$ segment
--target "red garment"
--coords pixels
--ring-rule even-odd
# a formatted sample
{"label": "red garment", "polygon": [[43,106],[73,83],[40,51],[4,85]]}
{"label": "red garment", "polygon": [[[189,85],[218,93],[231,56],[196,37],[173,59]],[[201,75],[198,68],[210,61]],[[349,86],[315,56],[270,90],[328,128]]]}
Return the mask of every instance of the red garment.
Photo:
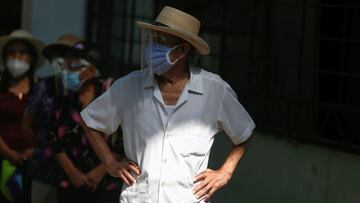
{"label": "red garment", "polygon": [[8,146],[12,149],[17,151],[21,151],[33,146],[33,140],[31,135],[23,132],[21,129],[21,123],[27,100],[27,95],[23,96],[22,100],[13,94],[9,92],[0,93],[0,135]]}

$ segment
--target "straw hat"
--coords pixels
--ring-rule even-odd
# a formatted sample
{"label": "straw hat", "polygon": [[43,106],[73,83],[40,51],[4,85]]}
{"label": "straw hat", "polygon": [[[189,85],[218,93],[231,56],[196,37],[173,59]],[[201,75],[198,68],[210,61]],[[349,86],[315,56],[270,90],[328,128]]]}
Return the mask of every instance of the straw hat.
{"label": "straw hat", "polygon": [[162,25],[158,25],[142,22],[137,22],[138,26],[142,28],[164,32],[181,38],[191,44],[196,49],[197,53],[202,54],[200,55],[205,55],[209,54],[210,50],[209,46],[204,40],[199,37],[200,21],[194,17],[186,13],[174,8],[167,6],[165,6],[155,20],[155,23]]}
{"label": "straw hat", "polygon": [[4,47],[5,47],[7,43],[11,41],[16,39],[20,39],[25,40],[33,45],[36,51],[38,56],[38,60],[35,66],[38,68],[44,64],[45,60],[42,56],[41,52],[42,50],[45,46],[45,44],[39,40],[38,40],[29,32],[25,30],[15,30],[8,35],[0,37],[0,64],[4,65],[4,62],[2,56]]}
{"label": "straw hat", "polygon": [[81,42],[82,40],[81,38],[73,34],[64,34],[58,38],[57,42],[49,45],[44,48],[42,53],[46,58],[50,60],[52,57],[57,56],[62,56],[66,53],[72,50],[72,47],[77,43]]}
{"label": "straw hat", "polygon": [[61,36],[55,44],[52,44],[44,48],[43,53],[44,56],[50,60],[53,57],[60,56],[64,56],[67,54],[71,54],[72,56],[76,56],[85,59],[91,63],[94,64],[99,65],[100,59],[100,54],[99,50],[95,47],[95,45],[89,42],[81,41],[83,40],[79,37],[75,35],[71,34],[66,34]]}

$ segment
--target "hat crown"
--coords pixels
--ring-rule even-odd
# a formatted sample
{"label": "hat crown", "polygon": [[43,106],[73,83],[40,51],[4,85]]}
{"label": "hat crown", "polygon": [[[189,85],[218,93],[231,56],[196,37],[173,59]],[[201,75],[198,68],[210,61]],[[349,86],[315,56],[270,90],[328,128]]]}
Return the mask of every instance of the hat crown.
{"label": "hat crown", "polygon": [[60,36],[57,41],[57,45],[58,44],[69,46],[72,46],[76,44],[77,43],[81,42],[82,40],[79,36],[72,34],[65,34],[61,36]]}
{"label": "hat crown", "polygon": [[35,39],[33,35],[29,32],[25,30],[13,30],[15,31],[11,32],[9,36],[13,38],[24,38],[31,39]]}
{"label": "hat crown", "polygon": [[157,17],[155,21],[156,22],[160,23],[169,27],[175,29],[190,33],[198,36],[201,24],[199,20],[192,16],[184,12],[174,8],[167,6],[165,6]]}
{"label": "hat crown", "polygon": [[[44,59],[42,58],[41,51],[45,46],[45,44],[39,40],[34,37],[29,31],[21,29],[20,29],[12,31],[9,35],[1,36],[0,39],[0,55],[2,55],[4,48],[6,44],[13,40],[21,39],[26,41],[33,45],[36,51],[39,58],[35,66],[38,68],[44,63]],[[1,56],[0,59],[0,64],[4,65],[5,62]]]}

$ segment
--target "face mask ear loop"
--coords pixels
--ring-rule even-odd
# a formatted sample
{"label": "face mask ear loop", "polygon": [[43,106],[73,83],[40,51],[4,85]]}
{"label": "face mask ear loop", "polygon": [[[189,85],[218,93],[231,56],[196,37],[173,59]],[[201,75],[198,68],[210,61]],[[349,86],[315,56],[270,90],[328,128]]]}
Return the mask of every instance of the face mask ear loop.
{"label": "face mask ear loop", "polygon": [[[86,71],[90,66],[91,65],[81,68],[81,71],[79,73],[79,78],[80,76],[80,74]],[[87,78],[85,78],[81,81],[79,82],[84,82],[89,79]],[[78,79],[80,80],[80,78]]]}
{"label": "face mask ear loop", "polygon": [[184,57],[180,57],[178,58],[173,62],[170,61],[170,57],[169,56],[170,52],[171,52],[181,46],[183,44],[179,44],[175,46],[171,48],[170,48],[166,55],[166,58],[169,63],[169,64],[173,65],[180,59]]}

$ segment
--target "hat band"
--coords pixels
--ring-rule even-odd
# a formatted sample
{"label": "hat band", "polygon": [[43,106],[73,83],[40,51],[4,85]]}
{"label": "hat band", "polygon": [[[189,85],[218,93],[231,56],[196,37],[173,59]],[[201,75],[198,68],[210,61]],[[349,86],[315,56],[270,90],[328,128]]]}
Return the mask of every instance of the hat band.
{"label": "hat band", "polygon": [[170,27],[162,23],[155,21],[151,23],[153,25],[166,27]]}

